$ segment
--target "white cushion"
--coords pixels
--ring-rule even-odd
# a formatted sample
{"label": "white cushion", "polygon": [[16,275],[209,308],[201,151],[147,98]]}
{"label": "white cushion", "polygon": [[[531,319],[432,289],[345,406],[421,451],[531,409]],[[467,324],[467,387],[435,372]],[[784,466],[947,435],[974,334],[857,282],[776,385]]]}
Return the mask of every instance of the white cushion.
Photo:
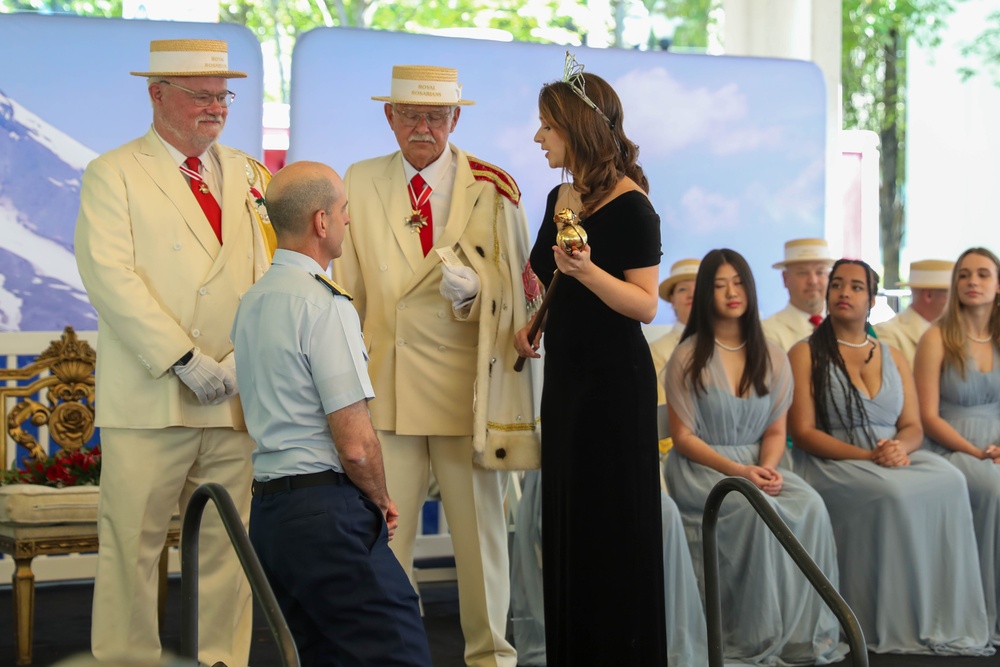
{"label": "white cushion", "polygon": [[40,525],[68,523],[96,523],[99,492],[99,487],[91,485],[59,488],[30,484],[12,484],[0,486],[0,523]]}

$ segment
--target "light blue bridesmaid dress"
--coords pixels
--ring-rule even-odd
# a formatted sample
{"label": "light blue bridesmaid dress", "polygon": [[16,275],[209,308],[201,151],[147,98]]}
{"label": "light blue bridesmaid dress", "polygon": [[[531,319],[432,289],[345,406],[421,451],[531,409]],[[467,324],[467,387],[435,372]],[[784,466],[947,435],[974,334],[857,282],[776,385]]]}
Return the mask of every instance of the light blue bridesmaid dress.
{"label": "light blue bridesmaid dress", "polygon": [[[929,438],[924,441],[930,450],[941,454],[964,474],[968,485],[990,632],[992,644],[1000,643],[1000,622],[998,618],[998,601],[1000,597],[1000,466],[989,460],[980,460],[940,445]],[[950,364],[946,365],[941,375],[939,414],[964,438],[981,449],[989,445],[1000,445],[1000,353],[994,348],[992,369],[988,372],[980,372],[971,356],[967,356],[965,377]]]}
{"label": "light blue bridesmaid dress", "polygon": [[[881,653],[900,653],[985,656],[992,655],[970,506],[965,477],[941,456],[927,451],[910,453],[910,466],[886,468],[867,460],[823,460],[796,449],[796,470],[818,491],[826,503],[834,529],[840,565],[842,594],[857,616],[870,651]],[[882,385],[871,400],[861,394],[873,433],[866,435],[857,414],[853,423],[832,428],[831,434],[839,440],[872,450],[880,438],[893,438],[903,405],[902,380],[886,344],[882,343]],[[851,382],[832,367],[827,410],[832,422],[837,420],[835,405],[845,415],[846,397],[840,382]]]}
{"label": "light blue bridesmaid dress", "polygon": [[[822,665],[841,660],[848,649],[840,640],[839,622],[746,500],[738,494],[730,494],[723,503],[718,520],[718,537],[723,636],[726,661],[762,665]],[[768,377],[769,394],[739,398],[732,393],[718,354],[713,355],[705,371],[705,392],[695,394],[683,375],[694,348],[693,337],[679,345],[667,367],[667,402],[688,427],[719,454],[739,463],[756,465],[759,461],[760,439],[767,428],[789,408],[792,391],[791,371],[784,351],[768,342],[772,370]],[[783,487],[778,496],[761,495],[782,518],[834,586],[838,584],[837,555],[830,520],[821,498],[808,484],[790,470],[782,469]],[[670,452],[666,466],[668,490],[680,509],[696,572],[703,586],[701,525],[704,505],[710,491],[724,476],[716,470],[692,461],[674,449]]]}

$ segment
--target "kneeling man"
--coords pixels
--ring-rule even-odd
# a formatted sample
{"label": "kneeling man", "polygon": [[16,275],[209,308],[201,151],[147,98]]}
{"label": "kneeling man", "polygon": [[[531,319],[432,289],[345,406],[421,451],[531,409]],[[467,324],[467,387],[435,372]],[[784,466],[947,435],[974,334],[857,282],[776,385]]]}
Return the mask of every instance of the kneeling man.
{"label": "kneeling man", "polygon": [[366,402],[374,397],[359,320],[347,294],[326,276],[331,261],[339,255],[349,219],[344,184],[335,171],[321,163],[297,162],[276,173],[265,194],[278,245],[270,271],[242,297],[232,334],[247,426],[256,445],[249,535],[290,627],[304,666],[327,665],[431,666],[431,660],[415,591],[387,543],[397,524],[397,510],[387,493],[380,445],[371,424]]}

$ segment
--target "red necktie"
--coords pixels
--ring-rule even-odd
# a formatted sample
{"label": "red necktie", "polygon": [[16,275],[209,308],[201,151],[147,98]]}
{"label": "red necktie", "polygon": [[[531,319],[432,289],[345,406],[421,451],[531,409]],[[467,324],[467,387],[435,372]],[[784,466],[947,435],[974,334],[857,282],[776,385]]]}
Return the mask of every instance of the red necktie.
{"label": "red necktie", "polygon": [[809,321],[815,329],[824,320],[823,316],[819,315],[812,315],[809,317]]}
{"label": "red necktie", "polygon": [[191,190],[206,216],[221,245],[222,241],[221,223],[222,219],[221,208],[209,189],[200,173],[201,160],[196,157],[188,157],[180,169],[189,179]]}
{"label": "red necktie", "polygon": [[421,245],[425,257],[433,246],[433,224],[430,200],[432,190],[418,172],[411,180],[408,187],[411,206],[415,213],[419,213],[420,218],[426,223],[419,230]]}

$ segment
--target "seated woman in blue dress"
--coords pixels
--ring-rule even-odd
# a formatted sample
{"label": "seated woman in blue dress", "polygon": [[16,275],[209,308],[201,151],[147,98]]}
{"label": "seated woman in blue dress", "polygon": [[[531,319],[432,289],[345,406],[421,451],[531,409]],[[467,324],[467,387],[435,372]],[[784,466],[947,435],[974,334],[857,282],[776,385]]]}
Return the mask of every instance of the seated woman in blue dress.
{"label": "seated woman in blue dress", "polygon": [[866,263],[856,260],[838,260],[831,272],[827,292],[827,317],[808,340],[797,343],[789,352],[796,387],[788,422],[795,448],[795,468],[822,495],[832,520],[839,559],[842,595],[856,614],[870,650],[879,653],[912,653],[985,656],[992,655],[967,487],[963,474],[937,454],[918,450],[923,438],[912,375],[902,353],[867,336],[867,319],[876,295],[878,277]]}
{"label": "seated woman in blue dress", "polygon": [[929,449],[942,455],[965,475],[969,489],[990,633],[992,644],[1000,643],[1000,621],[997,616],[1000,597],[1000,466],[1000,416],[1000,284],[998,277],[1000,261],[990,250],[972,247],[963,253],[953,269],[948,305],[944,314],[922,337],[917,348],[914,364],[914,378],[920,405],[921,420]]}
{"label": "seated woman in blue dress", "polygon": [[[765,340],[760,324],[753,276],[744,258],[735,251],[726,249],[709,251],[699,266],[693,308],[682,338],[667,367],[665,386],[674,446],[667,462],[667,486],[680,511],[697,572],[702,570],[701,527],[704,504],[714,485],[725,476],[742,476],[757,486],[833,584],[838,582],[836,552],[829,518],[821,498],[798,475],[778,467],[785,449],[785,422],[792,395],[792,380],[787,358],[781,349]],[[759,665],[827,664],[842,659],[847,647],[839,642],[839,623],[744,498],[734,493],[723,502],[718,521],[723,638],[726,660]]]}

